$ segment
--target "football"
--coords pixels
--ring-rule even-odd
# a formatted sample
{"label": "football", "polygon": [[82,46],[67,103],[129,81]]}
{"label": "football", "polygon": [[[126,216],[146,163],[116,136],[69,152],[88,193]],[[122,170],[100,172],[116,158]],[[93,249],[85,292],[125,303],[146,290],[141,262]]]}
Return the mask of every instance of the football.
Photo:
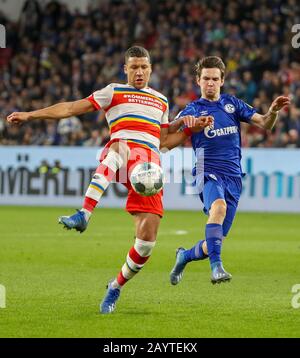
{"label": "football", "polygon": [[146,162],[137,165],[133,170],[130,176],[130,181],[133,188],[137,193],[143,196],[150,196],[154,195],[158,193],[162,190],[164,180],[162,168],[158,165],[152,162]]}

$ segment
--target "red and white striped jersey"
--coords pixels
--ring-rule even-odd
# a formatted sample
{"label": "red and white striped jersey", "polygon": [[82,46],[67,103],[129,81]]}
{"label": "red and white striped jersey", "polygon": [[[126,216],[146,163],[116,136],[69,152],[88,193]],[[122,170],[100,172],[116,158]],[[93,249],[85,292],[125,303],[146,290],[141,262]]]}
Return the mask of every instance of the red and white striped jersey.
{"label": "red and white striped jersey", "polygon": [[130,85],[112,83],[102,89],[95,92],[87,98],[97,110],[101,109],[105,110],[107,121],[110,129],[111,139],[119,138],[138,143],[154,150],[158,150],[160,142],[160,131],[162,127],[168,127],[168,121],[169,111],[167,98],[160,93],[151,88],[147,87],[142,89],[137,89]]}

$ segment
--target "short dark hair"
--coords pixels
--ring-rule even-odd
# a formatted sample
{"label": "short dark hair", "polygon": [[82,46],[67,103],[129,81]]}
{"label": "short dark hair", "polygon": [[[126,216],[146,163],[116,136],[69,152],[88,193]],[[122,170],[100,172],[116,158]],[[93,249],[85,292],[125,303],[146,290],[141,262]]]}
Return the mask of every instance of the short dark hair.
{"label": "short dark hair", "polygon": [[125,53],[125,63],[127,63],[129,58],[132,57],[147,57],[149,61],[150,62],[151,62],[150,55],[148,51],[144,48],[140,46],[132,46],[134,47],[130,47]]}
{"label": "short dark hair", "polygon": [[196,74],[199,79],[201,77],[201,73],[203,68],[216,68],[220,69],[221,73],[221,79],[224,79],[225,75],[225,70],[226,68],[224,63],[220,57],[214,56],[207,56],[209,57],[205,57],[198,61],[198,62],[196,65]]}

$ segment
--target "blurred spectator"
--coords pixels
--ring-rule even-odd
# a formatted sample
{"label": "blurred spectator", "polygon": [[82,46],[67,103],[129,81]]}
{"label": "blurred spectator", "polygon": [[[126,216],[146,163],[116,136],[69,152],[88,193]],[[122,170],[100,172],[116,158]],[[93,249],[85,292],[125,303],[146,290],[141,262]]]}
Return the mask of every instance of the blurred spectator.
{"label": "blurred spectator", "polygon": [[84,141],[83,145],[86,146],[100,146],[102,142],[102,139],[100,134],[100,130],[98,129],[93,129],[91,133],[91,134],[90,138],[85,141]]}
{"label": "blurred spectator", "polygon": [[43,160],[40,165],[38,169],[39,173],[42,174],[48,174],[46,173],[50,172],[51,168],[48,162],[46,161],[48,160]]}
{"label": "blurred spectator", "polygon": [[60,161],[58,160],[57,159],[54,163],[53,167],[51,169],[51,174],[56,175],[60,172],[62,168],[61,165]]}
{"label": "blurred spectator", "polygon": [[257,93],[257,85],[253,79],[250,71],[246,71],[243,73],[242,82],[241,91],[239,95],[246,101],[246,103],[252,104]]}

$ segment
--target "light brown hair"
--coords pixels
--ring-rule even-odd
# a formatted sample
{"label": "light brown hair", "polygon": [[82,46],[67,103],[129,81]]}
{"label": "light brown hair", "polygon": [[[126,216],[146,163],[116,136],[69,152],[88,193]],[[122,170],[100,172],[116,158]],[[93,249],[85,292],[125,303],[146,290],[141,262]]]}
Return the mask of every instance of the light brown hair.
{"label": "light brown hair", "polygon": [[207,56],[209,57],[205,57],[198,61],[198,62],[195,67],[196,67],[196,75],[199,79],[201,77],[201,73],[203,68],[216,68],[220,69],[221,75],[221,79],[223,80],[225,76],[225,70],[226,68],[224,63],[220,57],[214,56]]}

